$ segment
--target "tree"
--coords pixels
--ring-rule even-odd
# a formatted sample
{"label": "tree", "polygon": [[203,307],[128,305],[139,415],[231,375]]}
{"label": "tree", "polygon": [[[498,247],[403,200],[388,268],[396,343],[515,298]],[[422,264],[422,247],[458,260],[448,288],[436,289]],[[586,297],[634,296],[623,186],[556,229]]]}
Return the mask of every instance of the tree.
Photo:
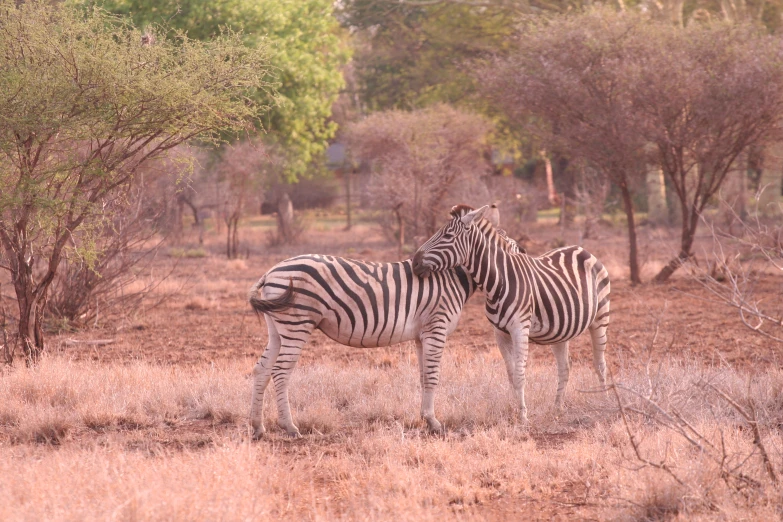
{"label": "tree", "polygon": [[403,245],[405,236],[432,235],[454,202],[459,199],[474,200],[476,193],[476,181],[489,171],[489,165],[483,157],[486,136],[491,128],[490,123],[478,115],[462,112],[445,105],[438,105],[413,112],[391,111],[372,114],[363,121],[353,124],[346,130],[345,137],[355,159],[371,163],[374,171],[370,189],[377,207],[387,209],[386,219],[392,212],[397,216],[396,229],[400,249]]}
{"label": "tree", "polygon": [[238,226],[247,204],[253,194],[259,194],[265,181],[279,177],[278,169],[281,160],[259,140],[252,140],[248,139],[225,147],[216,168],[216,173],[219,187],[218,203],[227,226],[227,247],[226,252],[229,259],[237,258],[239,254],[239,243]]}
{"label": "tree", "polygon": [[666,281],[691,255],[696,232],[704,210],[711,203],[744,151],[780,137],[780,121],[783,116],[783,59],[778,38],[761,33],[752,25],[719,23],[691,26],[683,30],[664,26],[650,30],[634,62],[632,100],[633,110],[642,124],[642,136],[653,145],[652,160],[660,164],[674,189],[682,214],[680,252],[655,277],[656,282]]}
{"label": "tree", "polygon": [[340,18],[355,33],[356,51],[354,58],[355,75],[362,103],[370,110],[402,109],[409,110],[439,103],[468,104],[470,95],[476,91],[473,79],[465,65],[466,61],[479,59],[487,54],[500,52],[509,47],[519,14],[515,5],[504,2],[486,2],[481,7],[455,2],[403,2],[384,0],[352,0],[341,3]]}
{"label": "tree", "polygon": [[[315,156],[323,152],[337,127],[330,119],[332,106],[344,84],[341,69],[350,56],[346,35],[333,15],[333,2],[329,0],[225,0],[218,2],[207,0],[99,0],[98,4],[112,12],[131,16],[137,28],[165,22],[171,29],[184,31],[190,38],[205,41],[219,35],[226,27],[242,32],[242,40],[249,48],[268,48],[270,63],[274,65],[272,72],[278,92],[274,100],[261,91],[255,98],[256,102],[271,107],[264,113],[263,126],[270,133],[266,139],[279,142],[288,152],[287,174],[293,178],[302,173]],[[93,5],[94,0],[71,0],[82,5]]]}
{"label": "tree", "polygon": [[632,192],[633,178],[642,172],[645,141],[638,128],[638,122],[631,105],[630,92],[633,86],[624,67],[638,55],[642,27],[646,22],[637,16],[624,15],[605,9],[597,9],[581,15],[570,15],[531,23],[513,51],[480,69],[478,73],[484,92],[515,120],[526,126],[552,148],[569,151],[572,159],[585,161],[604,172],[620,188],[628,227],[630,277],[632,284],[641,283]]}
{"label": "tree", "polygon": [[[265,81],[269,74],[269,58],[265,48],[248,49],[237,34],[227,33],[209,42],[194,41],[179,33],[173,38],[144,38],[130,23],[96,8],[83,13],[64,6],[41,1],[21,3],[5,0],[0,3],[0,184],[0,241],[11,273],[19,310],[19,339],[29,364],[37,361],[45,347],[42,320],[48,292],[73,232],[100,229],[106,206],[123,194],[141,166],[194,137],[209,144],[219,141],[223,132],[247,130],[263,110],[248,100],[248,93],[263,90],[273,96]],[[88,240],[78,253],[90,263],[95,256]]]}

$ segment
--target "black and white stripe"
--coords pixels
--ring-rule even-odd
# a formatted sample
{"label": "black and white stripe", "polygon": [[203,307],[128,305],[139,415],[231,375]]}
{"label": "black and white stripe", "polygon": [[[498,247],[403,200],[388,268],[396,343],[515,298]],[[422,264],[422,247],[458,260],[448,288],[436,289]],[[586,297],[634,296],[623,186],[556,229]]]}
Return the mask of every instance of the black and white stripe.
{"label": "black and white stripe", "polygon": [[460,266],[464,267],[473,279],[486,293],[486,316],[495,327],[497,341],[503,352],[510,351],[511,357],[506,358],[510,378],[519,402],[521,417],[526,418],[526,407],[524,397],[525,373],[528,354],[528,341],[551,345],[558,364],[558,388],[555,401],[557,407],[562,407],[569,371],[568,341],[589,329],[593,348],[593,361],[601,386],[605,387],[606,366],[604,357],[610,305],[610,284],[608,272],[597,258],[579,246],[559,248],[537,257],[521,253],[511,253],[503,245],[504,241],[492,224],[484,217],[487,206],[477,210],[461,205],[453,208],[452,219],[417,251],[414,257],[414,271],[421,275],[434,274]]}
{"label": "black and white stripe", "polygon": [[[434,392],[439,381],[441,357],[447,336],[456,328],[463,306],[476,289],[476,284],[462,267],[448,270],[423,278],[414,273],[412,260],[393,263],[376,263],[322,255],[303,255],[283,261],[268,271],[250,290],[250,302],[255,310],[265,315],[269,336],[269,343],[254,369],[254,384],[251,411],[251,422],[256,439],[264,434],[262,408],[265,389],[272,378],[275,387],[279,424],[292,436],[299,436],[299,431],[292,419],[288,397],[288,384],[303,347],[315,329],[319,329],[332,339],[342,344],[357,347],[380,347],[411,340],[416,342],[422,390],[421,413],[431,431],[439,431],[443,428],[434,413]],[[516,243],[501,236],[502,246],[511,252],[518,252]]]}

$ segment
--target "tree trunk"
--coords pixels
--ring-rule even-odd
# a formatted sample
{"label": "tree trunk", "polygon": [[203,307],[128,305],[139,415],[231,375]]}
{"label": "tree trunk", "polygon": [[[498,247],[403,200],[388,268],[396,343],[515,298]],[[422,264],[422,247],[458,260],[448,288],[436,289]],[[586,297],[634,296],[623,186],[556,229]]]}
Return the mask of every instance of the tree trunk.
{"label": "tree trunk", "polygon": [[[18,338],[21,343],[27,366],[37,365],[45,348],[44,338],[42,326],[43,312],[46,302],[46,296],[51,279],[47,276],[38,284],[34,281],[33,270],[33,259],[30,255],[26,261],[23,254],[17,254],[17,258],[13,264],[13,282],[19,311]],[[59,254],[54,256],[59,264]]]}
{"label": "tree trunk", "polygon": [[[2,297],[0,297],[0,331],[2,334],[2,351],[1,355],[3,364],[10,365],[13,363],[14,352],[16,343],[14,342],[12,347],[12,341],[9,339],[6,327],[7,327],[7,318],[4,304],[2,301]],[[2,296],[2,284],[0,284],[0,296]]]}
{"label": "tree trunk", "polygon": [[768,147],[765,151],[764,163],[759,184],[759,189],[762,190],[758,198],[758,208],[759,212],[766,216],[773,216],[780,215],[783,210],[781,207],[781,185],[783,181],[783,142]]}
{"label": "tree trunk", "polygon": [[227,228],[227,249],[226,251],[228,260],[238,257],[238,227],[239,217],[235,212],[226,220]]}
{"label": "tree trunk", "polygon": [[548,198],[549,203],[553,206],[558,203],[558,196],[554,184],[552,162],[551,164],[551,159],[547,156],[546,151],[541,151],[540,153],[543,160],[545,164],[545,168],[547,188]]}
{"label": "tree trunk", "polygon": [[700,215],[696,208],[688,208],[687,202],[681,202],[681,206],[683,217],[682,221],[681,244],[681,248],[679,254],[666,265],[661,270],[654,278],[654,282],[661,283],[668,281],[672,274],[686,262],[692,255],[692,248],[697,228]]}
{"label": "tree trunk", "polygon": [[655,225],[663,225],[668,223],[669,219],[666,201],[666,194],[663,170],[658,165],[649,165],[646,177],[648,209],[648,221]]}
{"label": "tree trunk", "polygon": [[638,260],[638,256],[637,237],[635,227],[635,220],[632,199],[627,183],[620,183],[624,209],[627,217],[629,240],[629,258],[630,280],[632,285],[637,285],[641,283]]}
{"label": "tree trunk", "polygon": [[[62,250],[70,236],[70,232],[59,233],[55,235],[56,239],[51,245],[51,250],[46,271],[40,281],[36,282],[34,271],[35,257],[24,233],[19,234],[18,230],[24,230],[24,223],[20,222],[16,224],[17,235],[12,236],[0,229],[0,239],[10,265],[11,273],[19,310],[18,339],[22,346],[27,365],[35,365],[40,359],[45,347],[42,320],[48,291],[60,262]],[[82,218],[70,221],[64,229],[68,231],[76,228],[81,224]]]}
{"label": "tree trunk", "polygon": [[278,231],[282,243],[287,244],[293,241],[293,207],[289,195],[284,192],[278,204]]}
{"label": "tree trunk", "polygon": [[[17,288],[17,295],[19,310],[19,338],[21,342],[27,365],[32,366],[38,363],[45,349],[42,326],[42,312],[45,302],[40,295],[35,295],[31,292],[25,292],[24,288],[21,289]],[[20,299],[20,292],[24,297]]]}
{"label": "tree trunk", "polygon": [[238,231],[239,216],[238,215],[234,217],[233,226],[232,238],[233,248],[233,258],[238,258],[239,256],[238,248],[239,244]]}

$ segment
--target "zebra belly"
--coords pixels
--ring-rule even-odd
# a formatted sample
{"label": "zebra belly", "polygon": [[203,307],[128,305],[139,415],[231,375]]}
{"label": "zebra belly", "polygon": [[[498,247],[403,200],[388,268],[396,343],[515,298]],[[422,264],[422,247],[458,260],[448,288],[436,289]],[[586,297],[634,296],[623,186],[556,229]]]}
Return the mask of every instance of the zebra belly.
{"label": "zebra belly", "polygon": [[554,344],[570,340],[577,337],[587,330],[593,319],[595,314],[595,310],[588,310],[589,320],[581,320],[582,324],[572,333],[574,326],[572,322],[575,318],[569,317],[563,318],[564,324],[557,325],[552,324],[545,315],[540,318],[534,313],[531,320],[531,326],[529,334],[529,339],[539,344]]}
{"label": "zebra belly", "polygon": [[318,327],[325,335],[334,341],[347,346],[360,348],[381,347],[388,346],[402,342],[413,340],[418,338],[420,330],[420,326],[413,324],[408,324],[401,327],[400,325],[393,329],[389,326],[385,330],[377,331],[365,331],[358,328],[352,332],[348,330],[344,324],[339,329],[336,321],[325,318],[319,323]]}

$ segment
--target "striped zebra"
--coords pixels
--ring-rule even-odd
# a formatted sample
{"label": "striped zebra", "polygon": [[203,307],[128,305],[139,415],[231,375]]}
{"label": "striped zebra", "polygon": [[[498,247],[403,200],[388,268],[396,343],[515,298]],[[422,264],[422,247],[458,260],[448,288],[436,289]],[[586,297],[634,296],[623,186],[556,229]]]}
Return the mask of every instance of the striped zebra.
{"label": "striped zebra", "polygon": [[416,251],[414,258],[414,272],[422,277],[463,266],[476,284],[486,292],[486,315],[495,328],[497,342],[502,352],[512,352],[506,359],[508,372],[520,410],[521,419],[526,421],[527,413],[524,395],[525,377],[529,341],[551,345],[558,366],[558,386],[555,401],[556,408],[562,408],[570,368],[568,342],[589,328],[593,350],[593,364],[602,388],[606,382],[605,348],[610,306],[610,284],[608,272],[597,258],[579,246],[559,248],[536,257],[521,253],[512,253],[503,247],[503,241],[490,221],[484,218],[487,206],[475,210],[462,204],[452,208],[452,219]]}
{"label": "striped zebra", "polygon": [[[416,345],[422,390],[421,413],[431,431],[439,433],[443,429],[434,412],[434,392],[439,380],[441,356],[447,336],[455,330],[464,305],[476,289],[476,284],[462,267],[444,271],[426,278],[415,276],[412,260],[393,263],[375,263],[322,255],[304,255],[285,260],[272,268],[250,289],[249,302],[256,311],[264,314],[269,334],[268,345],[253,369],[254,381],[250,415],[254,438],[260,438],[265,432],[262,409],[265,390],[270,380],[274,382],[279,425],[293,438],[301,435],[292,419],[288,396],[289,379],[303,349],[314,329],[319,329],[332,339],[342,344],[357,347],[380,347],[414,339]],[[501,232],[502,247],[511,252],[519,252],[516,243]],[[494,223],[498,221],[497,208],[489,211]]]}

